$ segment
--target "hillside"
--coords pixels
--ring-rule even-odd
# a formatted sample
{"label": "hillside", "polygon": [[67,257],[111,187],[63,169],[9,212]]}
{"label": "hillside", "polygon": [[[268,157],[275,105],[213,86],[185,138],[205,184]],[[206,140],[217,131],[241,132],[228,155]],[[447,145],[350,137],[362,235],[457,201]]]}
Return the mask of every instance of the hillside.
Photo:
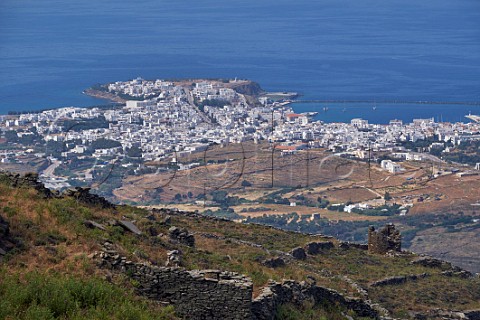
{"label": "hillside", "polygon": [[378,319],[382,318],[411,319],[479,319],[480,312],[466,311],[480,309],[480,281],[478,277],[442,261],[394,250],[373,254],[379,248],[342,242],[330,237],[289,232],[256,224],[243,224],[190,212],[162,209],[152,211],[128,206],[115,206],[83,189],[73,190],[61,195],[51,192],[38,182],[35,175],[21,176],[3,173],[0,178],[0,318],[15,319],[91,318],[154,319],[246,319]]}

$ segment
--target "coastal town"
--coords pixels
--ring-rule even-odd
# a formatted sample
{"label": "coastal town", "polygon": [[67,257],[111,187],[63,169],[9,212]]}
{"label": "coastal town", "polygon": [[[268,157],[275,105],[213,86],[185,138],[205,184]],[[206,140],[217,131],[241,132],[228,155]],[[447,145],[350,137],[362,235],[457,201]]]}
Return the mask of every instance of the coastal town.
{"label": "coastal town", "polygon": [[[295,113],[290,104],[296,93],[266,93],[261,91],[258,85],[246,80],[194,80],[184,81],[146,80],[139,78],[129,81],[111,83],[96,89],[95,94],[119,99],[125,103],[103,108],[85,108],[69,107],[11,116],[3,116],[1,122],[2,138],[5,146],[0,153],[1,165],[8,165],[30,161],[34,159],[47,160],[39,172],[49,187],[60,188],[95,181],[113,164],[121,165],[129,173],[134,175],[140,172],[151,162],[162,162],[170,164],[163,169],[183,170],[198,166],[198,162],[189,163],[183,160],[190,155],[203,152],[213,145],[223,146],[241,143],[268,143],[284,157],[307,150],[320,148],[339,156],[346,156],[364,161],[377,160],[382,154],[381,168],[393,174],[404,171],[401,161],[415,161],[442,162],[445,156],[461,144],[480,140],[480,123],[473,121],[462,123],[437,123],[432,119],[414,119],[412,123],[404,123],[400,120],[393,119],[387,124],[374,124],[362,119],[353,119],[348,123],[327,123],[315,119],[316,113]],[[472,172],[480,170],[479,163],[473,162],[462,171]],[[59,169],[66,166],[73,170],[68,173]]]}
{"label": "coastal town", "polygon": [[[431,220],[451,228],[465,228],[478,222],[480,175],[480,125],[472,115],[458,123],[436,122],[433,118],[415,119],[409,124],[395,118],[384,124],[369,123],[366,119],[355,118],[347,122],[324,123],[316,112],[297,113],[294,109],[295,92],[264,92],[257,83],[246,80],[207,80],[151,81],[138,78],[130,81],[112,83],[87,89],[87,94],[118,102],[110,105],[85,108],[69,107],[0,117],[0,168],[5,171],[24,172],[37,172],[41,181],[50,189],[63,190],[77,187],[90,188],[92,192],[116,203],[152,207],[167,207],[173,210],[199,211],[203,214],[245,222],[265,224],[288,230],[311,233],[320,232],[350,241],[365,241],[365,228],[372,224],[378,226],[387,221],[403,226],[406,247],[423,248],[418,239],[423,237],[424,228]],[[463,261],[461,255],[449,255],[448,259],[469,267],[476,264],[475,260]],[[437,254],[443,250],[441,246],[430,252]],[[417,226],[408,221],[422,222]]]}

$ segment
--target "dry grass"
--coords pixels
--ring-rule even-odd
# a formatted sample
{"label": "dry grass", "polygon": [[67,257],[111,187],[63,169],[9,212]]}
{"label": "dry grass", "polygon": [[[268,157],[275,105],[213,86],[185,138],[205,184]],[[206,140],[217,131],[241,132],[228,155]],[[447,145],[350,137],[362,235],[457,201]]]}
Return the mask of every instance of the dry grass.
{"label": "dry grass", "polygon": [[[372,299],[399,314],[406,308],[421,310],[443,305],[456,309],[480,307],[480,293],[474,288],[479,286],[479,279],[467,279],[449,278],[440,275],[441,270],[412,266],[409,262],[416,256],[408,255],[395,258],[368,254],[364,251],[352,248],[347,250],[336,247],[316,256],[309,256],[305,261],[287,260],[286,266],[275,269],[264,267],[262,260],[281,255],[298,246],[302,247],[310,241],[333,241],[326,237],[287,232],[264,226],[243,224],[206,218],[196,219],[174,214],[169,225],[162,223],[165,214],[158,213],[155,220],[147,219],[148,211],[130,207],[119,207],[115,210],[84,206],[72,199],[42,199],[32,190],[16,189],[0,186],[0,202],[3,208],[2,215],[10,222],[13,235],[21,239],[25,245],[16,252],[10,253],[5,265],[7,272],[27,272],[34,270],[74,275],[80,277],[102,276],[105,271],[96,268],[88,255],[100,248],[99,244],[108,239],[114,243],[118,251],[135,261],[148,261],[160,265],[165,262],[167,250],[178,249],[184,253],[184,264],[187,269],[202,268],[228,270],[248,275],[253,279],[255,295],[271,279],[277,280],[288,279],[303,281],[313,276],[318,284],[335,289],[348,295],[359,296],[358,291],[342,277],[347,277],[367,288],[369,283],[386,277],[429,272],[433,278],[420,281],[414,285],[409,283],[389,288],[369,290]],[[83,224],[84,219],[90,219],[107,225],[108,220],[123,218],[133,221],[145,233],[138,237],[115,226],[107,226],[107,231],[87,229]],[[168,240],[168,228],[172,225],[186,228],[195,235],[196,245],[193,249]],[[438,294],[427,299],[416,298],[415,303],[405,304],[404,309],[395,301],[407,301],[412,294],[412,289],[415,297],[437,290]],[[462,298],[452,300],[446,289],[460,291]],[[124,286],[129,286],[124,277],[113,280]],[[218,239],[203,237],[204,233],[218,235]],[[152,230],[158,236],[149,235]],[[440,284],[445,285],[445,289],[439,288]]]}

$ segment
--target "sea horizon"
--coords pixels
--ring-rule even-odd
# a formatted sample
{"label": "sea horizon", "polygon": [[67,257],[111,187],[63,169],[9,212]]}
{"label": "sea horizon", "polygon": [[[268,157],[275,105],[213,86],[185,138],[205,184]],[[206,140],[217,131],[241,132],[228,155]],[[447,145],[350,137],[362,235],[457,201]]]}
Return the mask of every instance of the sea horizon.
{"label": "sea horizon", "polygon": [[[384,2],[370,0],[360,3],[352,0],[315,2],[304,0],[294,4],[288,1],[265,1],[261,3],[251,0],[220,5],[214,0],[198,3],[178,2],[159,5],[155,0],[144,0],[141,6],[107,0],[100,3],[90,0],[80,3],[49,0],[40,2],[31,0],[20,1],[6,0],[0,12],[2,32],[0,38],[0,114],[16,111],[37,110],[73,106],[84,107],[106,103],[81,93],[87,88],[97,83],[105,83],[136,78],[244,78],[257,82],[267,91],[296,91],[306,100],[337,100],[480,101],[480,35],[478,25],[480,18],[480,3],[474,0],[448,1],[427,0],[420,3],[412,0]],[[384,105],[378,103],[374,114],[370,106],[357,104],[347,105],[301,104],[293,107],[300,112],[329,110],[318,118],[327,121],[345,121],[349,118],[363,117],[373,122],[385,123],[390,118],[434,117],[446,121],[457,121],[470,112],[478,114],[480,110],[475,106]]]}

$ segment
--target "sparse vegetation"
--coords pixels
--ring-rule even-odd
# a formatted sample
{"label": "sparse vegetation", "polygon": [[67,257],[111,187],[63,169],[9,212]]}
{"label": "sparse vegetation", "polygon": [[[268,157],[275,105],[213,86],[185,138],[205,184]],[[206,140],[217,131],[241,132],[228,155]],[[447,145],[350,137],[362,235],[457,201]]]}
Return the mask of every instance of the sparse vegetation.
{"label": "sparse vegetation", "polygon": [[[103,269],[98,269],[89,256],[106,240],[113,242],[120,253],[133,261],[147,260],[158,265],[163,265],[169,250],[178,249],[183,252],[183,266],[187,269],[216,269],[232,271],[248,275],[254,283],[254,295],[258,294],[270,279],[277,281],[284,279],[305,281],[314,277],[318,285],[329,287],[347,295],[360,297],[359,292],[348,282],[344,280],[345,276],[367,289],[371,282],[393,276],[426,273],[433,275],[421,281],[395,286],[394,294],[386,293],[387,287],[369,290],[370,298],[399,317],[408,309],[421,311],[444,305],[456,310],[480,308],[479,279],[467,279],[443,276],[440,270],[409,264],[417,256],[406,254],[395,258],[369,254],[356,248],[340,249],[337,240],[318,235],[284,231],[253,223],[244,224],[206,218],[193,218],[180,214],[173,214],[165,221],[168,213],[156,212],[152,217],[148,210],[120,205],[115,210],[86,205],[71,198],[44,199],[32,189],[14,189],[0,182],[1,216],[10,223],[10,236],[18,242],[4,257],[0,273],[0,317],[25,319],[35,317],[42,319],[121,318],[119,312],[142,319],[167,319],[174,316],[171,308],[165,309],[133,295],[137,283],[119,275],[107,275]],[[310,225],[315,232],[328,230],[331,235],[357,229],[352,237],[365,236],[369,221],[363,222],[361,228],[349,226],[347,222],[339,222],[334,225],[325,220],[292,213],[285,217],[265,216],[260,219],[251,218],[247,222],[261,222],[266,224],[271,221],[286,225],[286,229],[308,231]],[[278,268],[270,268],[262,264],[264,260],[303,246],[312,241],[333,241],[335,247],[319,255],[310,255],[302,263],[293,260]],[[348,313],[333,306],[300,306],[284,305],[277,311],[280,319],[341,319],[341,312]],[[185,228],[195,236],[195,248],[169,242],[168,229],[172,226]],[[439,225],[446,226],[463,224],[466,229],[471,224],[473,217],[464,215],[460,221],[447,217],[432,217],[422,220],[425,225]],[[135,223],[143,234],[138,236],[111,222],[121,218]],[[92,220],[102,224],[105,230],[87,228],[84,220]],[[459,298],[452,299],[449,291],[460,291]],[[416,299],[409,302],[413,285]],[[399,217],[397,223],[408,224]],[[100,280],[108,276],[111,283]],[[68,303],[57,305],[66,298]],[[429,294],[438,290],[438,295]]]}
{"label": "sparse vegetation", "polygon": [[5,270],[0,269],[0,319],[146,319],[175,319],[172,307],[159,307],[150,302],[139,298],[121,288],[97,279],[82,279],[54,274],[44,274],[36,272],[31,272],[23,275],[15,274],[10,274]]}

